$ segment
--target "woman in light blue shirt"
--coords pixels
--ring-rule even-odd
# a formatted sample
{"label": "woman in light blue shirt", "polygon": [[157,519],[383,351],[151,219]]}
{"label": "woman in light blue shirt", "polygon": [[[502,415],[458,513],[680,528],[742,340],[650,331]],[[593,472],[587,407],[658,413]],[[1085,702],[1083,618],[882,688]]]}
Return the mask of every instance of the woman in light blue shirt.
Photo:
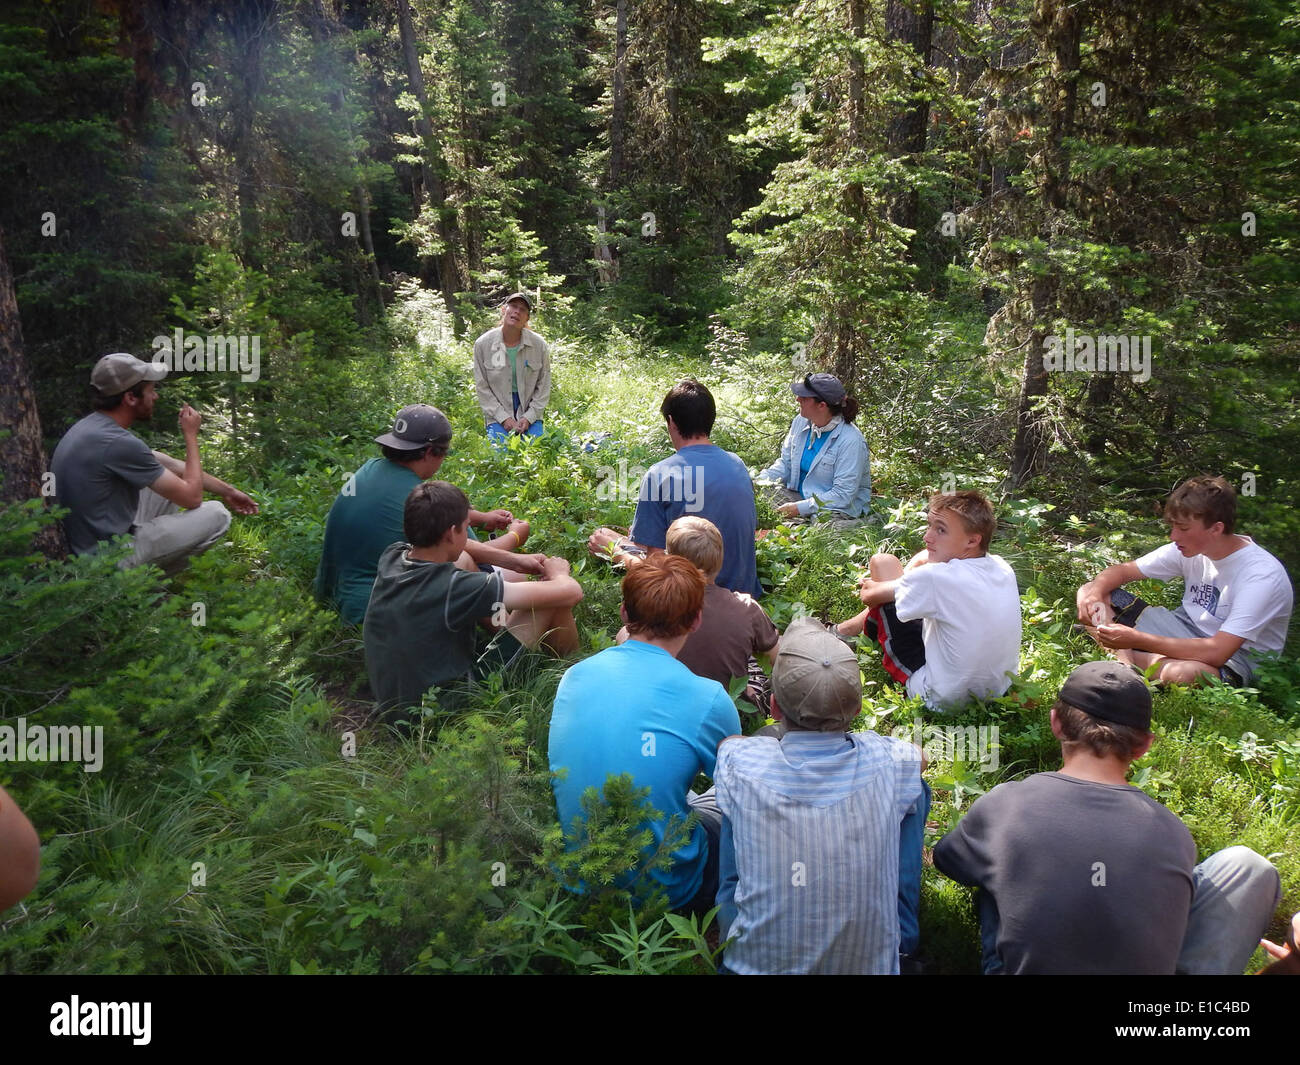
{"label": "woman in light blue shirt", "polygon": [[852,424],[858,411],[858,402],[847,394],[841,382],[831,374],[816,372],[790,385],[798,401],[799,411],[783,443],[779,460],[757,476],[757,482],[778,483],[779,512],[788,519],[858,520],[866,516],[871,499],[869,450],[861,432]]}

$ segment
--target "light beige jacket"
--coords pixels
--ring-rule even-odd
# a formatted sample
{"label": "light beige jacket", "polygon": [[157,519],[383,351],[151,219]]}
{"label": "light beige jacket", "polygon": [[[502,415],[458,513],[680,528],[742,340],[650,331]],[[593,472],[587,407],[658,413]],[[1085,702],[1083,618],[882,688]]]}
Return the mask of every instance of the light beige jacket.
{"label": "light beige jacket", "polygon": [[[501,326],[484,333],[475,341],[473,349],[473,368],[477,397],[487,423],[498,422],[514,417],[512,396],[510,363],[502,337]],[[517,356],[517,371],[520,401],[520,416],[530,423],[541,420],[549,400],[551,381],[548,345],[538,334],[524,327]]]}

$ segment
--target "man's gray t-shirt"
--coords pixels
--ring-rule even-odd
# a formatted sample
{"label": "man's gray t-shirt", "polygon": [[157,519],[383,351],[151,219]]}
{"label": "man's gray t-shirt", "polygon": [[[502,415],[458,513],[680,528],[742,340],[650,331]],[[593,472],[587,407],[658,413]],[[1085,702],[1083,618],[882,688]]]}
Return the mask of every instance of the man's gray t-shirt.
{"label": "man's gray t-shirt", "polygon": [[977,800],[957,826],[934,846],[934,865],[949,878],[987,890],[996,904],[998,917],[997,952],[1008,974],[1173,974],[1184,937],[1193,893],[1196,852],[1190,833],[1178,817],[1134,787],[1088,782],[1053,772],[1002,784]]}
{"label": "man's gray t-shirt", "polygon": [[363,636],[368,676],[380,711],[420,706],[422,695],[431,687],[455,681],[469,673],[474,664],[478,620],[492,615],[497,604],[504,599],[504,581],[499,573],[463,572],[450,562],[440,563],[408,559],[409,544],[395,542],[382,553],[364,621]]}
{"label": "man's gray t-shirt", "polygon": [[56,502],[70,510],[63,522],[71,551],[76,554],[91,554],[101,541],[129,532],[135,518],[140,490],[153,484],[165,471],[151,450],[139,437],[120,426],[106,414],[95,411],[72,426],[57,445],[51,460]]}

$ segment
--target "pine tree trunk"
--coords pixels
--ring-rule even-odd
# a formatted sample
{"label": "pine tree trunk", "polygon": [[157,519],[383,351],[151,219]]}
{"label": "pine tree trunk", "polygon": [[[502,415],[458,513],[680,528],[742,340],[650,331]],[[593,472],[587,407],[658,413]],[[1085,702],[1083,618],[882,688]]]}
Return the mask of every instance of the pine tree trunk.
{"label": "pine tree trunk", "polygon": [[[890,38],[903,42],[915,53],[916,60],[908,81],[919,90],[924,78],[924,68],[928,65],[932,42],[934,18],[933,4],[927,1],[914,6],[899,0],[890,0],[886,8],[886,28]],[[887,136],[889,154],[895,158],[911,157],[915,164],[926,149],[929,101],[921,95],[913,98],[908,108],[891,122]],[[891,222],[907,229],[916,229],[919,201],[916,189],[906,189],[891,199],[889,212]]]}
{"label": "pine tree trunk", "polygon": [[627,40],[627,0],[616,0],[615,54],[612,75],[612,97],[610,135],[609,189],[616,190],[623,170],[626,115],[626,88],[625,84]]}
{"label": "pine tree trunk", "polygon": [[[1051,58],[1041,94],[1046,129],[1037,162],[1039,199],[1042,218],[1037,236],[1046,244],[1052,241],[1055,217],[1065,208],[1069,176],[1069,157],[1064,142],[1073,129],[1076,99],[1076,77],[1079,67],[1084,15],[1080,8],[1062,0],[1037,0],[1031,27],[1043,53]],[[1049,334],[1049,323],[1057,305],[1058,276],[1051,272],[1036,278],[1031,287],[1031,327],[1025,360],[1009,477],[1011,487],[1018,488],[1045,465],[1048,436],[1047,416],[1039,407],[1048,390],[1048,380],[1043,358],[1044,340]]]}
{"label": "pine tree trunk", "polygon": [[378,266],[372,232],[368,193],[364,183],[358,182],[356,186],[360,227],[364,250],[368,260],[370,276],[373,282],[375,298],[382,314],[385,305],[382,280]]}
{"label": "pine tree trunk", "polygon": [[[21,323],[11,271],[4,248],[3,232],[0,230],[0,378],[8,383],[0,392],[0,427],[8,431],[0,441],[0,500],[7,502],[28,500],[42,495],[42,475],[47,469],[40,422],[23,345]],[[34,539],[36,547],[49,558],[61,558],[67,555],[66,541],[60,524],[54,523],[43,527]]]}
{"label": "pine tree trunk", "polygon": [[419,107],[416,122],[423,144],[421,178],[424,194],[436,214],[438,235],[444,247],[438,261],[438,283],[448,310],[457,318],[457,332],[460,328],[455,292],[466,287],[457,256],[460,235],[454,211],[447,209],[444,183],[441,172],[441,149],[435,138],[430,119],[426,88],[416,49],[416,38],[408,0],[397,0],[399,31],[411,91]]}

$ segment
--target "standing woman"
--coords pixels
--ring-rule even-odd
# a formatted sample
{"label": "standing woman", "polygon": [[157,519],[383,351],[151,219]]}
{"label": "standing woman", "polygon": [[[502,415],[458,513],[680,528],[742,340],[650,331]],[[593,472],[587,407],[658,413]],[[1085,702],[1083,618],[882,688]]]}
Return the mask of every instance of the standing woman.
{"label": "standing woman", "polygon": [[484,416],[487,434],[495,442],[504,440],[510,432],[536,437],[543,432],[542,416],[549,400],[551,381],[548,344],[537,334],[526,328],[531,312],[531,301],[525,293],[517,292],[508,297],[502,307],[501,325],[484,333],[476,340],[473,350],[473,369],[477,395]]}
{"label": "standing woman", "polygon": [[856,399],[847,396],[841,381],[829,373],[810,374],[790,386],[798,402],[799,414],[794,418],[777,462],[758,475],[757,482],[778,483],[779,512],[786,518],[823,519],[835,521],[855,521],[867,515],[871,497],[868,447],[861,432],[852,424],[859,409]]}

